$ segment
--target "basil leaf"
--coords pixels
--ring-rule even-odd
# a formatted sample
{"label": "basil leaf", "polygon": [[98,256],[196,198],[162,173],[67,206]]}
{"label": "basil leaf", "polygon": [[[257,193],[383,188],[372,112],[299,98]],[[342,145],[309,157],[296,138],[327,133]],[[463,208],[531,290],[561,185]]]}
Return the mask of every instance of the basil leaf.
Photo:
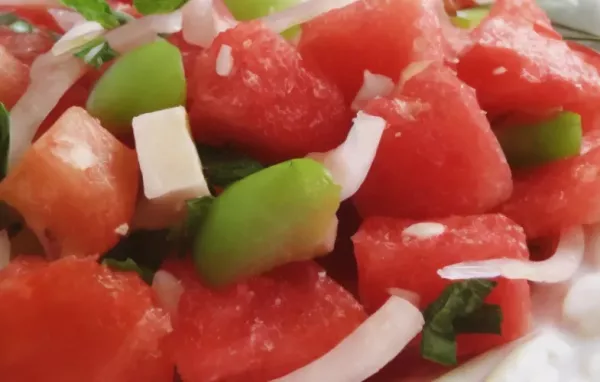
{"label": "basil leaf", "polygon": [[501,325],[503,317],[502,311],[498,305],[487,304],[483,304],[480,308],[474,311],[469,315],[465,317],[456,317],[453,323],[455,331],[458,334],[470,333],[489,334],[494,334],[501,335]]}
{"label": "basil leaf", "polygon": [[146,15],[161,13],[169,13],[174,11],[182,7],[188,0],[134,0],[133,4],[139,13]]}
{"label": "basil leaf", "polygon": [[118,17],[114,13],[107,2],[104,0],[61,0],[62,4],[73,9],[82,15],[87,20],[97,22],[107,29],[111,29],[119,26],[120,24]]}
{"label": "basil leaf", "polygon": [[202,164],[204,173],[210,186],[225,187],[265,168],[258,162],[248,157],[234,152],[230,150],[200,145],[198,149]]}
{"label": "basil leaf", "polygon": [[10,143],[10,115],[4,104],[0,102],[0,181],[7,175],[8,167],[8,158]]}
{"label": "basil leaf", "polygon": [[127,272],[131,271],[138,273],[141,278],[148,284],[151,285],[154,277],[154,272],[147,268],[141,267],[133,260],[130,257],[125,260],[118,260],[110,258],[107,258],[102,261],[102,264],[107,266],[115,270]]}
{"label": "basil leaf", "polygon": [[448,286],[435,301],[428,306],[424,313],[425,323],[421,345],[421,353],[424,358],[446,365],[453,365],[457,364],[456,353],[456,335],[460,333],[488,333],[499,334],[502,317],[500,308],[483,302],[497,284],[496,282],[488,280],[474,279],[454,283]]}
{"label": "basil leaf", "polygon": [[101,39],[96,39],[89,42],[82,47],[79,51],[74,54],[75,56],[81,58],[85,62],[90,65],[96,68],[100,67],[105,63],[117,57],[118,53],[111,48],[109,44],[105,40]]}
{"label": "basil leaf", "polygon": [[8,12],[10,13],[4,13],[0,14],[0,26],[5,26],[9,28],[16,33],[30,33],[34,31],[34,26],[27,21],[20,18],[14,13]]}

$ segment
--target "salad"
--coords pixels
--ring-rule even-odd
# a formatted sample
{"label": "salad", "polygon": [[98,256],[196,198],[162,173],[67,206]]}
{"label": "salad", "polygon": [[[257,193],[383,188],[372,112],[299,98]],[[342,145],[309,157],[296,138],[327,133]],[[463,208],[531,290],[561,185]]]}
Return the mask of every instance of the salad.
{"label": "salad", "polygon": [[[562,33],[534,0],[499,0],[494,3],[459,0],[1,0],[0,17],[0,382],[99,382],[490,381],[600,381],[600,366],[600,210],[600,55],[584,44],[595,31],[587,20],[576,36]],[[556,14],[557,1],[539,3]]]}

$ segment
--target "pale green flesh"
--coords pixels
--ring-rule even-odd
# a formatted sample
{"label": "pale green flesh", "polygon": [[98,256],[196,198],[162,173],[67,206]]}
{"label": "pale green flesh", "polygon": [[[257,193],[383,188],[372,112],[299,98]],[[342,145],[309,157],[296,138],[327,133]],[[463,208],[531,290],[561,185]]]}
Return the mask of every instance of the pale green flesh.
{"label": "pale green flesh", "polygon": [[228,187],[213,203],[206,218],[195,239],[194,248],[194,260],[203,280],[212,285],[222,285],[269,270],[276,266],[293,261],[307,260],[321,254],[317,252],[322,243],[334,218],[340,202],[340,187],[334,184],[326,169],[319,163],[309,159],[296,159],[273,166],[251,175]]}
{"label": "pale green flesh", "polygon": [[[298,4],[302,1],[300,0],[224,0],[224,2],[234,17],[238,20],[251,20],[264,17],[274,12],[280,11]],[[282,36],[288,39],[294,38],[300,32],[300,27],[296,26],[282,32]]]}
{"label": "pale green flesh", "polygon": [[115,133],[128,133],[133,118],[138,115],[185,104],[186,96],[186,82],[181,54],[179,49],[161,38],[155,41],[140,47],[124,55],[117,60],[98,81],[88,99],[86,107],[90,114],[100,119],[104,126]]}

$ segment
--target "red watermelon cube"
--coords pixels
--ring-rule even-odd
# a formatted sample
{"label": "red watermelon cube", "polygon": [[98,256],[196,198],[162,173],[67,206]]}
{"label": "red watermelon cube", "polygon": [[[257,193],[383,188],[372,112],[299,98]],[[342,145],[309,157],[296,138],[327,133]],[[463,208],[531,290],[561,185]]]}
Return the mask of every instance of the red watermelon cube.
{"label": "red watermelon cube", "polygon": [[29,83],[29,68],[12,55],[7,49],[0,45],[0,100],[5,106],[8,109],[12,108],[26,90]]}
{"label": "red watermelon cube", "polygon": [[351,103],[362,84],[365,70],[387,76],[397,81],[402,70],[413,61],[426,60],[451,60],[455,59],[453,47],[444,34],[445,27],[450,26],[441,1],[437,0],[414,1],[410,0],[359,0],[351,5],[331,11],[303,25],[301,38],[298,49],[305,59],[320,69],[342,89],[347,102]]}
{"label": "red watermelon cube", "polygon": [[551,234],[557,232],[561,229],[575,225],[588,224],[600,221],[600,161],[600,131],[594,131],[584,137],[581,155],[576,157],[550,163],[546,165],[528,170],[516,172],[514,179],[514,191],[511,198],[498,210],[524,227],[528,237],[533,238]]}
{"label": "red watermelon cube", "polygon": [[494,115],[519,110],[530,112],[562,107],[568,110],[577,110],[586,105],[597,103],[600,98],[600,76],[597,70],[572,51],[567,44],[563,41],[538,33],[530,22],[520,17],[508,16],[486,18],[472,33],[473,44],[462,52],[457,68],[459,77],[469,85],[476,89],[479,101],[483,109]]}
{"label": "red watermelon cube", "polygon": [[[369,309],[374,310],[385,301],[388,288],[399,288],[418,293],[421,298],[420,307],[424,309],[435,300],[450,282],[439,277],[436,270],[448,265],[464,261],[481,260],[506,257],[510,258],[527,259],[528,255],[525,235],[521,227],[500,214],[437,219],[417,226],[418,221],[384,218],[368,218],[353,238],[359,273],[359,287],[362,300]],[[472,334],[458,336],[458,355],[463,356],[476,354],[503,343],[516,339],[525,333],[529,326],[530,304],[528,281],[498,279],[498,284],[485,302],[500,305],[503,313],[502,335]]]}
{"label": "red watermelon cube", "polygon": [[490,11],[490,17],[516,17],[527,21],[532,24],[537,32],[553,38],[561,39],[561,35],[553,29],[551,21],[543,9],[542,10],[534,0],[496,0],[493,5]]}
{"label": "red watermelon cube", "polygon": [[252,382],[264,382],[286,374],[308,363],[326,353],[356,328],[365,318],[365,313],[359,303],[345,290],[330,279],[322,268],[311,262],[290,264],[269,273],[218,291],[206,288],[199,282],[192,263],[182,261],[169,263],[165,268],[182,280],[184,291],[179,303],[178,312],[173,324],[174,332],[169,341],[173,349],[178,370],[185,382],[237,381]]}
{"label": "red watermelon cube", "polygon": [[477,103],[474,91],[459,80],[451,70],[439,65],[431,64],[409,79],[397,91],[394,99],[377,99],[369,103],[365,110],[369,114],[381,116],[389,123],[383,135],[375,160],[365,181],[353,200],[362,216],[390,216],[420,219],[458,214],[471,214],[482,213],[508,199],[512,189],[511,173],[507,162],[484,114]]}
{"label": "red watermelon cube", "polygon": [[[269,30],[259,22],[243,23],[219,35],[210,48],[202,52],[197,59],[190,85],[192,101],[190,113],[196,138],[206,143],[229,144],[268,161],[273,161],[303,156],[310,152],[326,151],[340,144],[345,138],[350,126],[350,114],[338,89],[319,76],[308,70],[296,49],[279,35]],[[225,69],[216,67],[224,63]]]}
{"label": "red watermelon cube", "polygon": [[30,147],[21,160],[0,184],[0,198],[19,212],[44,245],[48,256],[53,257],[68,255],[90,255],[102,253],[111,248],[120,238],[117,228],[131,220],[138,194],[139,172],[136,154],[117,140],[83,109],[74,106],[66,111],[50,129]]}
{"label": "red watermelon cube", "polygon": [[172,382],[174,368],[169,355],[163,350],[163,341],[171,329],[169,317],[160,308],[156,307],[152,290],[134,273],[114,273],[91,258],[66,257],[51,263],[38,259],[18,258],[0,273],[0,302],[3,312],[0,316],[1,337],[0,342],[0,380],[8,382],[64,382],[97,381],[126,382]]}

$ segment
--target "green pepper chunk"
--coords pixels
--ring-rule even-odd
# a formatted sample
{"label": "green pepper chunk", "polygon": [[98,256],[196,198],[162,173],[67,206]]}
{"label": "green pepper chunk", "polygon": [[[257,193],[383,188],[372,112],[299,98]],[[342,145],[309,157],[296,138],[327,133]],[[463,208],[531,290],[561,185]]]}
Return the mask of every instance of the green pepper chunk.
{"label": "green pepper chunk", "polygon": [[552,118],[537,124],[504,128],[494,131],[511,167],[521,167],[539,165],[549,162],[579,155],[581,147],[582,135],[581,117],[577,114],[572,112],[561,112]]}
{"label": "green pepper chunk", "polygon": [[[274,12],[280,11],[298,4],[303,0],[224,0],[224,2],[231,13],[237,20],[246,21],[264,17]],[[296,26],[282,32],[282,36],[288,39],[294,38],[300,31],[300,26]]]}
{"label": "green pepper chunk", "polygon": [[490,10],[490,6],[481,6],[457,11],[456,16],[451,17],[451,21],[454,26],[465,29],[472,29],[479,25],[483,19],[489,15]]}
{"label": "green pepper chunk", "polygon": [[87,101],[86,107],[91,114],[100,119],[104,126],[116,134],[130,132],[132,119],[138,115],[185,104],[186,96],[186,82],[181,54],[178,48],[162,39],[157,40],[133,50],[118,58],[97,82]]}
{"label": "green pepper chunk", "polygon": [[310,259],[321,254],[322,246],[340,203],[340,187],[334,183],[330,175],[323,165],[311,159],[304,158],[287,161],[270,167],[253,174],[229,186],[213,203],[195,238],[193,255],[196,267],[205,282],[211,285],[218,286],[267,271],[285,263]]}

